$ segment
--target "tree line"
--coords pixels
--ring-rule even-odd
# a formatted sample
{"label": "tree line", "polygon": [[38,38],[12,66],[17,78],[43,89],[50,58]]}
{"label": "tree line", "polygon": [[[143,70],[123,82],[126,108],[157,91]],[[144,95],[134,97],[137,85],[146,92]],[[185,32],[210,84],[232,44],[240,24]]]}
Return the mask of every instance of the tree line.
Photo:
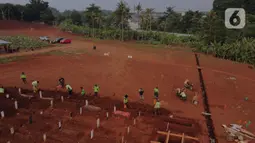
{"label": "tree line", "polygon": [[[215,55],[215,56],[242,62],[255,64],[255,47],[254,43],[255,33],[255,0],[214,0],[212,10],[206,12],[188,10],[184,15],[175,11],[173,7],[167,7],[165,11],[161,16],[157,17],[154,16],[156,12],[153,8],[144,8],[140,3],[131,8],[130,8],[125,1],[121,1],[116,5],[116,9],[113,11],[107,11],[103,9],[95,4],[91,4],[82,11],[72,10],[67,10],[63,12],[59,12],[56,8],[49,7],[49,3],[42,0],[30,0],[29,4],[24,5],[0,4],[0,19],[12,19],[28,21],[42,21],[49,24],[57,24],[64,30],[71,31],[75,33],[86,35],[90,37],[105,39],[135,40],[140,41],[149,41],[150,43],[173,44],[183,44],[194,47],[199,51]],[[224,13],[226,9],[231,7],[234,8],[244,8],[246,12],[246,24],[245,28],[237,30],[232,30],[225,28],[224,21]],[[141,32],[132,30],[130,29],[129,20],[135,16]],[[178,37],[167,34],[167,32],[192,34],[193,36],[188,38]]]}

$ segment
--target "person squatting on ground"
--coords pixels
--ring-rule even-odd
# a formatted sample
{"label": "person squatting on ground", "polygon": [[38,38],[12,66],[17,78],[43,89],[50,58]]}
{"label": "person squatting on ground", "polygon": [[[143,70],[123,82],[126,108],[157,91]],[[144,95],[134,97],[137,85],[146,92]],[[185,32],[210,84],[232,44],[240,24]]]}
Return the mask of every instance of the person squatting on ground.
{"label": "person squatting on ground", "polygon": [[65,79],[61,77],[60,79],[59,77],[59,84],[63,89],[65,84]]}
{"label": "person squatting on ground", "polygon": [[84,97],[86,93],[83,87],[79,87],[81,88],[81,96],[83,96]]}
{"label": "person squatting on ground", "polygon": [[0,93],[4,93],[5,91],[3,86],[1,86],[0,89]]}
{"label": "person squatting on ground", "polygon": [[155,115],[159,115],[160,106],[160,102],[158,98],[157,98],[156,102],[154,106],[154,113]]}
{"label": "person squatting on ground", "polygon": [[100,88],[96,83],[93,88],[94,92],[94,96],[98,96],[98,93]]}
{"label": "person squatting on ground", "polygon": [[154,104],[156,104],[156,102],[159,96],[159,91],[158,87],[155,87],[154,90]]}
{"label": "person squatting on ground", "polygon": [[36,93],[38,90],[39,81],[33,81],[32,84],[33,88],[33,92]]}
{"label": "person squatting on ground", "polygon": [[195,106],[196,105],[198,104],[198,94],[199,93],[195,92],[195,96],[193,97],[192,102]]}
{"label": "person squatting on ground", "polygon": [[124,102],[124,108],[128,108],[128,96],[127,93],[124,97],[123,104]]}
{"label": "person squatting on ground", "polygon": [[69,94],[68,98],[70,98],[72,95],[72,88],[68,83],[66,86],[66,90],[68,91],[68,96]]}
{"label": "person squatting on ground", "polygon": [[193,85],[187,78],[184,83],[184,87],[187,89],[192,90],[193,89]]}
{"label": "person squatting on ground", "polygon": [[182,89],[178,88],[176,90],[176,95],[181,99],[185,101],[187,100],[187,97],[185,93],[185,88]]}
{"label": "person squatting on ground", "polygon": [[27,83],[26,76],[24,72],[22,72],[20,76],[20,78],[23,82],[25,85]]}
{"label": "person squatting on ground", "polygon": [[140,100],[144,100],[144,96],[143,95],[144,91],[141,87],[139,90]]}

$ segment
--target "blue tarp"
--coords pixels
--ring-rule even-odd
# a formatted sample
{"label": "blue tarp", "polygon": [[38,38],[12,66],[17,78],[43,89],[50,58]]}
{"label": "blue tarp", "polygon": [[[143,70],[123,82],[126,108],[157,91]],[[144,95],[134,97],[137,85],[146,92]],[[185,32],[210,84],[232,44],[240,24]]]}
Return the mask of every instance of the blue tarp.
{"label": "blue tarp", "polygon": [[10,44],[12,42],[5,41],[0,39],[0,45]]}

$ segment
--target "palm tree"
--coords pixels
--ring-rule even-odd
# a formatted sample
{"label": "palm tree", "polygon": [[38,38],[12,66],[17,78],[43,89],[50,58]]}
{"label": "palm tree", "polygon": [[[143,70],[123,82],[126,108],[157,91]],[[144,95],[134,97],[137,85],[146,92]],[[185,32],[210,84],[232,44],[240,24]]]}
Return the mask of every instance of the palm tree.
{"label": "palm tree", "polygon": [[138,18],[138,27],[140,30],[140,14],[142,10],[142,7],[140,3],[139,4],[135,6],[135,11],[137,12]]}
{"label": "palm tree", "polygon": [[152,20],[152,16],[154,9],[152,8],[146,8],[145,12],[146,16],[147,26],[147,30],[148,28],[150,32],[151,30]]}
{"label": "palm tree", "polygon": [[91,4],[90,5],[90,6],[86,8],[86,10],[84,12],[86,20],[88,23],[89,27],[92,27],[93,38],[95,34],[94,30],[95,32],[95,28],[99,28],[100,27],[99,18],[101,18],[102,12],[99,6],[97,6],[93,3]]}
{"label": "palm tree", "polygon": [[123,42],[124,38],[124,29],[128,27],[128,19],[132,18],[131,17],[130,10],[126,3],[125,2],[121,0],[117,5],[117,7],[115,11],[114,10],[115,20],[115,24],[121,28],[121,39]]}

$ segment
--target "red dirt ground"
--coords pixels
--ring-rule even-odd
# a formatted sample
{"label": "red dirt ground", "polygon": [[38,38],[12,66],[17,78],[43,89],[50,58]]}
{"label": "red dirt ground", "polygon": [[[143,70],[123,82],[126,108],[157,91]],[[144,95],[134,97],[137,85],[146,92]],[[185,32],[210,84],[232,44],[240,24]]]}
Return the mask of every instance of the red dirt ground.
{"label": "red dirt ground", "polygon": [[[173,49],[151,46],[132,43],[124,43],[113,41],[89,41],[77,36],[64,33],[56,29],[42,26],[38,28],[32,25],[19,23],[19,28],[15,28],[17,24],[13,24],[9,23],[9,28],[5,28],[1,20],[0,29],[0,35],[9,35],[24,34],[32,36],[46,36],[55,37],[62,36],[74,39],[72,44],[59,47],[50,48],[32,52],[18,53],[7,55],[0,55],[0,57],[13,56],[20,56],[31,55],[20,61],[0,65],[0,80],[2,85],[7,86],[15,86],[30,89],[30,85],[23,85],[19,79],[19,75],[22,71],[26,72],[29,81],[36,80],[40,80],[40,87],[44,90],[53,90],[57,83],[58,77],[63,76],[66,80],[73,88],[75,92],[79,92],[79,87],[83,86],[88,92],[92,92],[92,87],[95,83],[99,84],[101,88],[100,92],[102,96],[121,101],[124,94],[129,94],[131,102],[135,102],[139,99],[137,93],[138,88],[143,87],[145,91],[145,103],[152,104],[152,94],[154,86],[159,86],[160,94],[160,99],[164,108],[170,110],[175,116],[183,116],[197,120],[203,128],[199,134],[205,135],[206,131],[204,117],[200,115],[203,110],[202,100],[200,98],[200,104],[196,107],[191,104],[191,99],[195,92],[188,92],[189,100],[185,103],[176,98],[173,89],[183,86],[184,79],[188,78],[195,84],[195,91],[200,92],[200,85],[195,60],[194,54],[189,51],[179,47]],[[255,133],[255,126],[253,123],[255,117],[252,113],[252,109],[255,99],[252,95],[252,92],[255,87],[255,75],[254,70],[248,68],[248,65],[235,63],[228,61],[218,59],[200,54],[200,62],[206,86],[213,119],[215,126],[218,139],[220,143],[226,142],[221,124],[237,123],[237,121],[242,120],[242,122],[250,120],[252,123],[247,129]],[[91,50],[94,43],[97,47],[97,51]],[[109,57],[102,55],[106,52],[111,52]],[[133,55],[132,59],[127,58],[128,55]],[[236,80],[227,79],[234,76]],[[249,97],[248,101],[243,100],[245,97]],[[147,142],[152,138],[148,138],[143,141]],[[47,52],[49,54],[41,54]],[[99,104],[104,106],[104,103]],[[143,126],[148,126],[148,123]],[[56,50],[52,52],[49,51]]]}

